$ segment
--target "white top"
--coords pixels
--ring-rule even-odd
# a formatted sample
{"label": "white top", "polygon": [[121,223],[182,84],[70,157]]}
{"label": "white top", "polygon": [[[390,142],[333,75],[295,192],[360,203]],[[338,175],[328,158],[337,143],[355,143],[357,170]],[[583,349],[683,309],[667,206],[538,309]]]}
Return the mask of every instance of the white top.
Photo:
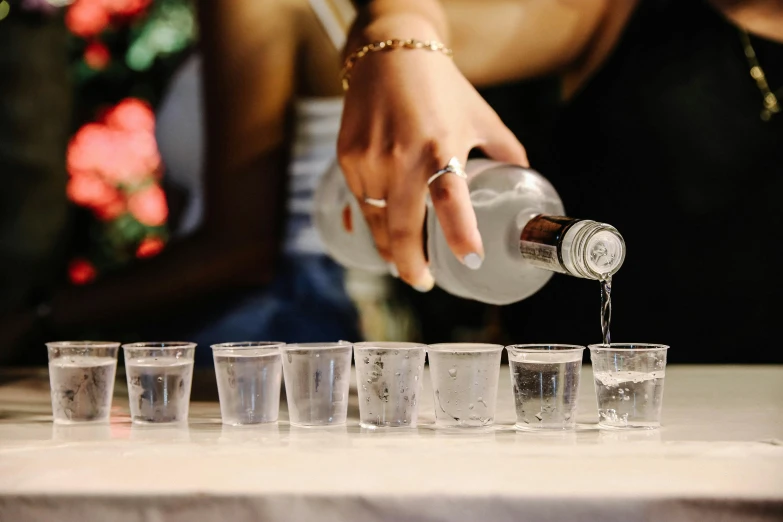
{"label": "white top", "polygon": [[[783,366],[669,366],[666,373],[662,429],[649,431],[599,431],[592,376],[588,365],[582,371],[577,432],[531,433],[513,432],[514,410],[508,367],[501,368],[496,429],[484,432],[445,432],[433,429],[434,410],[429,372],[425,371],[418,429],[363,431],[357,425],[358,406],[356,388],[352,384],[348,426],[322,429],[289,427],[283,400],[280,424],[240,428],[222,427],[217,402],[192,403],[190,428],[135,427],[129,423],[125,380],[117,380],[111,426],[53,427],[45,369],[38,378],[0,384],[0,520],[78,522],[89,520],[176,522],[225,521],[362,521],[418,520],[459,522],[540,520],[553,521],[770,521],[783,519]],[[215,393],[214,381],[196,375],[193,394]]]}
{"label": "white top", "polygon": [[336,161],[336,144],[340,126],[343,104],[342,98],[298,99],[295,109],[295,119],[294,142],[289,169],[289,182],[288,216],[285,239],[285,251],[289,253],[325,253],[324,247],[312,222],[313,198],[315,190],[323,175]]}

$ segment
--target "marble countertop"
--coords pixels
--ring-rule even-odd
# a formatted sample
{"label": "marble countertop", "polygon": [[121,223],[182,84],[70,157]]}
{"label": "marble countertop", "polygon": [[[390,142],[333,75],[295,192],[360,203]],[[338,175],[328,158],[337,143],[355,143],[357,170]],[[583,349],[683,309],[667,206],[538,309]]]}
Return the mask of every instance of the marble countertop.
{"label": "marble countertop", "polygon": [[358,403],[353,385],[348,426],[327,428],[290,428],[283,403],[279,424],[250,427],[221,426],[214,377],[207,372],[195,374],[189,426],[184,427],[146,427],[130,425],[124,378],[117,381],[110,425],[53,426],[46,370],[0,373],[0,522],[44,520],[172,521],[381,520],[463,521],[548,520],[783,520],[783,366],[669,366],[666,378],[662,429],[646,431],[608,431],[596,429],[597,410],[590,366],[584,366],[576,432],[534,433],[513,431],[514,411],[508,367],[501,368],[496,427],[482,432],[435,430],[431,388],[426,373],[418,429],[364,430],[358,426]]}

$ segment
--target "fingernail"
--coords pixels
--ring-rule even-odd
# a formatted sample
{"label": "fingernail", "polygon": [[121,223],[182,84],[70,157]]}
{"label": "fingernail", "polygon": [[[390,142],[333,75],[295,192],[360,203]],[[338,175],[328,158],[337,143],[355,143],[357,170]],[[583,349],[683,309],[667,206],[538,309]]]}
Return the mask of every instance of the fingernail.
{"label": "fingernail", "polygon": [[478,270],[482,266],[483,260],[479,254],[475,253],[469,253],[463,257],[462,261],[465,266],[472,270]]}
{"label": "fingernail", "polygon": [[428,270],[420,280],[421,281],[411,286],[416,290],[423,293],[429,292],[434,286],[434,280],[432,276]]}
{"label": "fingernail", "polygon": [[395,263],[388,263],[388,269],[391,276],[395,278],[399,278],[399,272],[397,268]]}

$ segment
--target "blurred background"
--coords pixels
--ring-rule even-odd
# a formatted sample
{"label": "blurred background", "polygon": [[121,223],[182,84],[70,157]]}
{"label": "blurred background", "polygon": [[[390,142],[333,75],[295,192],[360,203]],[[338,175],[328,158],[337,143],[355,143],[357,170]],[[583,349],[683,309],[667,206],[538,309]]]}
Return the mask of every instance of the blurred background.
{"label": "blurred background", "polygon": [[[240,338],[255,331],[241,324],[263,322],[262,315],[275,315],[263,301],[270,282],[220,281],[192,292],[198,303],[176,302],[177,310],[161,309],[155,302],[158,292],[129,296],[135,303],[125,309],[121,304],[127,284],[158,285],[161,294],[179,291],[180,282],[167,283],[167,265],[151,266],[157,272],[146,279],[138,267],[163,254],[172,242],[197,235],[204,224],[204,136],[198,20],[195,2],[184,0],[3,0],[0,4],[0,170],[3,186],[0,196],[0,334],[2,361],[8,364],[44,363],[40,342],[54,338],[116,338],[128,341],[142,335],[189,336],[206,343]],[[346,279],[331,266],[340,291],[347,286],[360,314],[353,309],[336,320],[349,335],[399,339],[417,336],[409,313],[392,300],[389,280],[356,273]],[[219,309],[233,308],[228,302],[246,302],[248,295],[261,297],[227,314],[231,320],[215,335],[199,335],[182,323],[221,322]],[[307,340],[329,340],[330,331],[317,330]],[[329,288],[307,288],[303,292],[330,292]],[[193,277],[203,278],[196,258]],[[281,332],[289,341],[298,339],[283,328]],[[85,311],[71,316],[67,309],[76,307]],[[92,293],[79,290],[86,287],[104,288]],[[150,314],[138,308],[155,308]],[[211,271],[209,260],[202,271]]]}
{"label": "blurred background", "polygon": [[[308,58],[254,65],[252,45],[267,49],[263,31],[257,37],[249,20],[271,16],[261,4],[237,10],[235,19],[205,1],[201,10],[189,0],[0,0],[0,360],[0,364],[44,364],[46,340],[109,338],[113,340],[184,340],[200,342],[198,361],[210,365],[209,342],[244,340],[319,341],[346,339],[500,342],[536,342],[548,339],[526,338],[514,325],[533,309],[561,316],[565,327],[547,340],[585,344],[600,341],[598,284],[555,276],[555,294],[545,290],[521,305],[502,309],[454,298],[437,289],[424,297],[391,278],[343,271],[323,255],[314,238],[306,201],[320,175],[331,164],[340,111],[338,75],[339,49],[352,15],[347,10],[318,18],[296,12],[275,30],[305,34],[296,46],[314,50]],[[547,174],[545,156],[551,147],[547,140],[559,109],[557,78],[543,78],[485,89],[481,92],[527,148],[533,165]],[[671,362],[781,362],[780,350],[764,349],[761,355],[694,345],[671,353]],[[284,82],[287,68],[304,69],[310,81],[293,87]],[[633,314],[633,288],[616,292],[616,305]],[[569,314],[590,325],[593,337],[585,338],[585,329],[568,330]],[[758,306],[759,313],[772,315],[775,299],[737,306]],[[659,339],[652,328],[650,338],[629,340],[670,343],[666,328]],[[264,108],[266,102],[289,90],[279,109]],[[626,237],[631,246],[626,265],[632,266],[639,239]],[[247,46],[228,46],[233,34],[250,42]],[[282,56],[291,49],[279,45],[272,50]],[[622,334],[622,313],[616,322]],[[273,33],[269,40],[286,41]]]}

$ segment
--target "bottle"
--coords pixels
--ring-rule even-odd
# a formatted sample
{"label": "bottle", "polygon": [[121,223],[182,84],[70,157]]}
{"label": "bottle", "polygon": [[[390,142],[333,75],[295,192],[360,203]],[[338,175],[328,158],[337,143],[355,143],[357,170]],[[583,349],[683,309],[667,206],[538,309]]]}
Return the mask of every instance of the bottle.
{"label": "bottle", "polygon": [[363,216],[359,203],[348,187],[339,165],[335,164],[322,178],[314,194],[313,221],[328,254],[337,262],[347,268],[357,269],[377,274],[389,274],[389,267],[377,251],[369,228]]}
{"label": "bottle", "polygon": [[[469,160],[466,166],[471,199],[485,250],[485,260],[478,270],[472,270],[460,262],[450,250],[431,203],[427,215],[427,250],[430,268],[437,285],[451,294],[491,304],[501,305],[523,300],[541,289],[556,272],[589,279],[607,279],[619,269],[625,258],[625,243],[617,230],[607,224],[565,217],[562,201],[552,185],[535,170],[486,160]],[[375,250],[369,229],[361,216],[358,203],[348,189],[338,168],[334,168],[325,177],[316,193],[314,221],[328,252],[339,262],[349,267],[381,273],[389,269]]]}

